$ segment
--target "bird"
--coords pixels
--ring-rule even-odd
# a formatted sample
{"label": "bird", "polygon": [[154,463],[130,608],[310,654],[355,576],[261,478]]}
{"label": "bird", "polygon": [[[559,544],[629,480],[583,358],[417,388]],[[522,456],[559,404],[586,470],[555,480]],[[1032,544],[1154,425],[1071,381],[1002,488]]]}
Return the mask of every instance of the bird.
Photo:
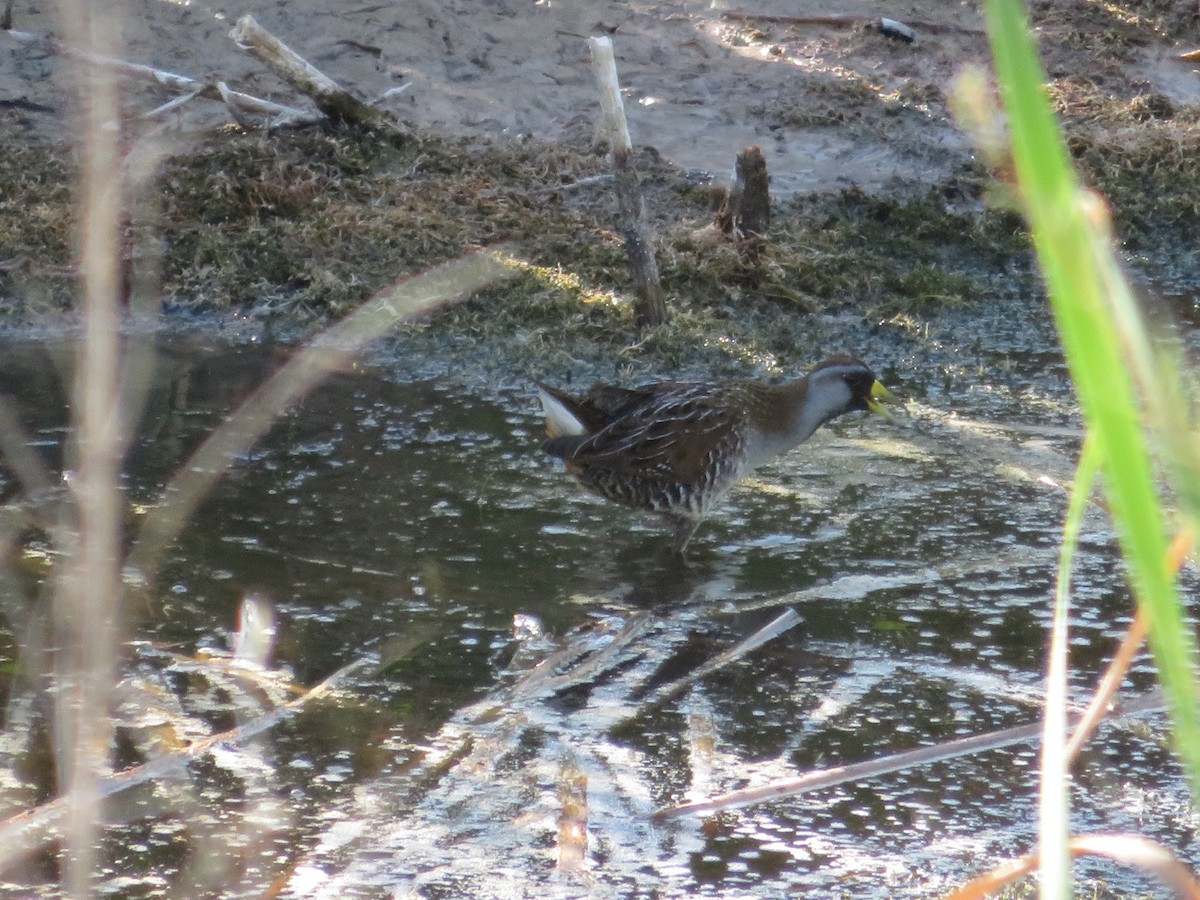
{"label": "bird", "polygon": [[860,410],[892,417],[881,403],[895,399],[864,362],[841,355],[816,364],[803,378],[775,383],[751,380],[712,382],[660,382],[629,388],[600,383],[579,398],[537,381],[548,436],[541,449],[562,461],[587,490],[617,503],[663,514],[673,527],[676,551],[682,554],[704,518],[731,487],[757,467],[805,442],[820,426],[845,413]]}

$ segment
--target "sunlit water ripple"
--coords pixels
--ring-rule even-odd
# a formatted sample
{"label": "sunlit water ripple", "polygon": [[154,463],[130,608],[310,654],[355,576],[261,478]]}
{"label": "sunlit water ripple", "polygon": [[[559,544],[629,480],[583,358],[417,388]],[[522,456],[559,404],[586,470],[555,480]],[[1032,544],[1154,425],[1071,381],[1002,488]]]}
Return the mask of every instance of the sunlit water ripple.
{"label": "sunlit water ripple", "polygon": [[[671,558],[669,540],[657,522],[582,495],[538,448],[540,420],[528,389],[484,387],[461,379],[399,380],[372,364],[335,377],[306,399],[235,465],[177,542],[159,577],[153,608],[136,612],[134,634],[171,653],[228,648],[242,597],[252,591],[271,602],[280,625],[273,662],[307,686],[363,655],[384,660],[333,700],[318,701],[249,743],[203,756],[179,782],[139,791],[122,805],[108,840],[111,890],[127,896],[163,896],[209,877],[231,896],[256,895],[283,874],[287,894],[303,896],[695,896],[934,896],[994,863],[1034,848],[1036,755],[1028,746],[998,750],[701,819],[650,823],[659,806],[1035,720],[1065,493],[1038,478],[1069,482],[1078,441],[1061,364],[1052,357],[1011,353],[993,386],[969,385],[962,372],[923,380],[907,371],[910,415],[898,421],[843,419],[736,491],[698,534],[686,567]],[[182,340],[167,341],[127,476],[130,500],[148,504],[200,440],[276,364],[283,349]],[[1085,752],[1072,793],[1077,830],[1139,831],[1195,861],[1195,815],[1163,739],[1162,721],[1107,725]],[[1091,514],[1079,557],[1072,651],[1073,685],[1082,697],[1130,619],[1130,601],[1104,517]],[[53,466],[61,447],[63,398],[41,344],[11,344],[0,366],[0,388],[18,400],[36,447]],[[727,649],[790,606],[802,624],[660,702],[652,693]],[[173,674],[172,690],[216,697],[187,714],[218,729],[239,721],[211,684],[183,686]],[[575,804],[588,828],[580,860],[557,871],[564,811]],[[1082,872],[1118,892],[1150,889],[1135,876],[1091,863]],[[6,765],[32,786],[50,776],[17,764],[31,749],[7,736]],[[10,621],[3,652],[6,672],[20,664],[22,625]],[[169,666],[146,655],[128,664],[131,684]],[[14,895],[42,886],[46,870],[33,865],[9,886]],[[1154,683],[1148,661],[1132,676],[1138,690]],[[558,667],[530,674],[551,653]]]}

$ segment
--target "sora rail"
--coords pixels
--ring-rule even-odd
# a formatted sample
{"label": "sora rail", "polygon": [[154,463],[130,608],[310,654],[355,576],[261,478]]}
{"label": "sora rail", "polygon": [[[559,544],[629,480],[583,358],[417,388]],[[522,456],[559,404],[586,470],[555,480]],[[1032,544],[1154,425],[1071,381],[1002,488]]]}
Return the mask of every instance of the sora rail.
{"label": "sora rail", "polygon": [[618,503],[663,514],[673,525],[677,551],[682,552],[705,516],[730,487],[756,467],[807,440],[821,425],[847,412],[860,410],[889,415],[880,404],[892,396],[863,361],[837,356],[819,364],[800,380],[778,383],[741,380],[713,383],[663,382],[629,389],[600,384],[580,399],[539,382],[548,436],[542,449],[565,462],[566,468],[590,491]]}

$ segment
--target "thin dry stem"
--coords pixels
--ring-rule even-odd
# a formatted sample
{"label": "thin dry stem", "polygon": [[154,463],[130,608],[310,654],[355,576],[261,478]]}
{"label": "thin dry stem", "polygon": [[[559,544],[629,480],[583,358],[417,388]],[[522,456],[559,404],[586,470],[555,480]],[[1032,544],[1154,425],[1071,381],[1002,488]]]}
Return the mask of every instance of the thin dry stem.
{"label": "thin dry stem", "polygon": [[[654,820],[664,820],[690,815],[706,815],[723,810],[775,800],[841,784],[866,781],[887,774],[1024,743],[1035,743],[1042,735],[1041,722],[1033,724],[994,731],[936,745],[898,753],[849,765],[813,770],[792,778],[778,780],[693,802],[662,808],[654,813]],[[1163,709],[1163,700],[1159,692],[1150,692],[1121,705],[1112,715],[1116,717],[1139,715]]]}
{"label": "thin dry stem", "polygon": [[[1200,900],[1200,884],[1190,870],[1161,845],[1137,835],[1098,835],[1077,836],[1069,841],[1069,849],[1072,856],[1101,856],[1125,865],[1142,869],[1154,875],[1173,889],[1176,895],[1184,900]],[[1039,854],[1031,853],[1009,861],[980,876],[946,896],[945,900],[985,900],[1009,885],[1035,871],[1039,864]]]}
{"label": "thin dry stem", "polygon": [[[1113,704],[1116,695],[1134,659],[1143,646],[1148,630],[1148,620],[1143,610],[1139,607],[1116,652],[1105,672],[1082,718],[1072,734],[1066,748],[1066,757],[1068,761],[1072,760],[1094,732]],[[1177,534],[1169,550],[1165,564],[1172,575],[1176,575],[1192,551],[1196,536],[1189,527]]]}

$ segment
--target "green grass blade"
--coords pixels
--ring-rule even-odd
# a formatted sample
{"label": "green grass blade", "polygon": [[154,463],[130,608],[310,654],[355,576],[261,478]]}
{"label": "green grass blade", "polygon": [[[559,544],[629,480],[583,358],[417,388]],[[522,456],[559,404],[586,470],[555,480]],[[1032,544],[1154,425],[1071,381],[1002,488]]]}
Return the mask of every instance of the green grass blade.
{"label": "green grass blade", "polygon": [[1195,796],[1200,797],[1200,721],[1197,714],[1195,680],[1195,639],[1185,622],[1173,578],[1164,565],[1167,547],[1166,526],[1135,384],[1154,389],[1145,369],[1153,355],[1148,334],[1127,290],[1110,290],[1122,278],[1108,238],[1106,213],[1095,197],[1081,190],[1070,163],[1065,143],[1042,88],[1045,79],[1023,10],[1016,0],[988,0],[986,10],[997,73],[1011,127],[1013,160],[1019,181],[1019,195],[1031,230],[1066,355],[1090,434],[1099,444],[1105,488],[1133,586],[1150,622],[1150,642],[1174,722],[1176,747],[1187,768]]}

